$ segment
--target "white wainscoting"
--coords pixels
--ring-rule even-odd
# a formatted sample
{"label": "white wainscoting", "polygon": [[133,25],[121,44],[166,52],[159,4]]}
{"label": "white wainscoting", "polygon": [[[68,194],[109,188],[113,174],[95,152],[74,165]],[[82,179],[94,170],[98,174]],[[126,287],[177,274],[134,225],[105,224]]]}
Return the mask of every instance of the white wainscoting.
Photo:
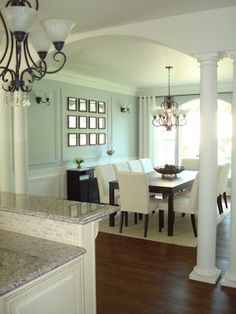
{"label": "white wainscoting", "polygon": [[66,169],[62,168],[49,168],[51,169],[33,170],[29,171],[28,182],[28,194],[33,195],[46,196],[60,198],[66,198]]}

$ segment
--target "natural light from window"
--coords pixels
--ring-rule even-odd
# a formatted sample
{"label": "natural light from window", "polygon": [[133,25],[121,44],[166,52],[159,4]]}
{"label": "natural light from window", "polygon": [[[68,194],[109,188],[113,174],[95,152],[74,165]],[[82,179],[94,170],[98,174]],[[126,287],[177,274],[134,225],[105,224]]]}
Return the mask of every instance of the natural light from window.
{"label": "natural light from window", "polygon": [[[155,137],[157,142],[156,161],[156,165],[173,164],[180,164],[183,158],[195,158],[199,156],[200,133],[200,99],[195,99],[181,105],[181,109],[185,109],[189,110],[187,117],[187,123],[185,126],[174,129],[170,132],[167,131],[163,128],[155,128]],[[225,101],[218,99],[218,165],[226,162],[230,162],[231,156],[231,136],[232,132],[231,109],[231,104]]]}

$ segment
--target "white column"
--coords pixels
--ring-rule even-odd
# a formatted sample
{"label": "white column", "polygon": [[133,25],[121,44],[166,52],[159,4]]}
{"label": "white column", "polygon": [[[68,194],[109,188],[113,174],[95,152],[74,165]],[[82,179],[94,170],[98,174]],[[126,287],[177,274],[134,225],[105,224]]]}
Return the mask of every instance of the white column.
{"label": "white column", "polygon": [[14,109],[14,159],[15,181],[15,193],[22,193],[27,194],[28,176],[28,150],[27,127],[27,107],[15,106]]}
{"label": "white column", "polygon": [[229,267],[227,272],[225,273],[221,283],[222,286],[227,286],[236,288],[236,247],[235,243],[236,235],[236,51],[230,56],[233,60],[233,89],[232,114],[232,138],[231,173],[231,216],[230,229],[229,252]]}
{"label": "white column", "polygon": [[11,111],[9,106],[4,106],[4,91],[0,86],[0,191],[11,192],[13,187],[12,180],[13,176],[12,165],[12,156],[11,125],[11,114],[10,116]]}
{"label": "white column", "polygon": [[199,55],[198,60],[200,63],[201,74],[200,107],[200,118],[201,124],[199,164],[199,202],[198,227],[197,264],[189,276],[190,279],[211,283],[216,283],[220,275],[221,271],[215,267],[216,241],[216,209],[217,187],[217,68],[218,54],[216,53]]}

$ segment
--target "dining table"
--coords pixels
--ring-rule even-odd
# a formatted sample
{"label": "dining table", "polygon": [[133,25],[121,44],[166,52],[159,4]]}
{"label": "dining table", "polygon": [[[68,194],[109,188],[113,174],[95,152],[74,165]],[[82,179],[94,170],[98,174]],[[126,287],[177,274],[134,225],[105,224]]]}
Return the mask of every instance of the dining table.
{"label": "dining table", "polygon": [[[152,193],[161,193],[168,198],[168,219],[167,236],[173,236],[174,212],[174,194],[182,191],[191,187],[196,176],[199,171],[191,170],[185,170],[175,176],[163,176],[155,171],[146,174],[147,178],[148,178],[149,190]],[[109,201],[110,205],[115,205],[115,190],[119,190],[119,185],[118,180],[109,182]],[[114,213],[109,216],[109,226],[115,226],[115,217],[116,213]]]}

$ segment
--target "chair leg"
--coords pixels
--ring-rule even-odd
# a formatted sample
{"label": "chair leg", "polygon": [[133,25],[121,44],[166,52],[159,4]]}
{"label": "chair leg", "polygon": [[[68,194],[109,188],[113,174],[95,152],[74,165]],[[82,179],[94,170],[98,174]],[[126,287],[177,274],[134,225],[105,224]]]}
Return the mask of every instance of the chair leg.
{"label": "chair leg", "polygon": [[138,214],[136,213],[134,213],[134,223],[137,224],[137,221],[138,219],[137,220],[138,216],[137,218]]}
{"label": "chair leg", "polygon": [[145,214],[144,230],[144,237],[148,236],[147,235],[147,232],[149,219],[149,215],[147,214]]}
{"label": "chair leg", "polygon": [[142,220],[143,216],[141,213],[137,216],[139,216],[139,220]]}
{"label": "chair leg", "polygon": [[195,215],[193,214],[191,214],[191,219],[194,235],[196,238],[197,236],[197,231],[196,224]]}
{"label": "chair leg", "polygon": [[122,233],[123,228],[124,214],[126,214],[122,211],[120,215],[120,224],[119,233]]}
{"label": "chair leg", "polygon": [[163,227],[164,229],[164,211],[163,210],[159,210],[159,232],[163,231],[162,230]]}
{"label": "chair leg", "polygon": [[222,199],[221,195],[218,195],[217,199],[218,211],[219,209],[219,214],[222,214],[223,212]]}
{"label": "chair leg", "polygon": [[223,196],[226,208],[228,208],[227,199],[227,197],[226,192],[223,192]]}
{"label": "chair leg", "polygon": [[128,212],[124,212],[125,221],[125,225],[127,228],[128,224]]}

